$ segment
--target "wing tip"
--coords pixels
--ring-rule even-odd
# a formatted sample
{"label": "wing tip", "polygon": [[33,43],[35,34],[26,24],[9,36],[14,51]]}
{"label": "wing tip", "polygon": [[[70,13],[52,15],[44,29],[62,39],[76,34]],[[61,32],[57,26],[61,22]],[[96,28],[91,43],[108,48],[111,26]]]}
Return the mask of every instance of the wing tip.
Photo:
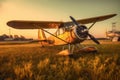
{"label": "wing tip", "polygon": [[117,14],[111,14],[112,17],[117,16]]}
{"label": "wing tip", "polygon": [[15,28],[16,24],[14,22],[16,21],[14,20],[10,21],[9,20],[6,24],[7,26],[18,29],[16,26]]}
{"label": "wing tip", "polygon": [[8,21],[6,24],[10,27],[12,27],[12,21]]}
{"label": "wing tip", "polygon": [[111,18],[117,16],[117,14],[110,14],[105,16],[107,16],[107,17]]}

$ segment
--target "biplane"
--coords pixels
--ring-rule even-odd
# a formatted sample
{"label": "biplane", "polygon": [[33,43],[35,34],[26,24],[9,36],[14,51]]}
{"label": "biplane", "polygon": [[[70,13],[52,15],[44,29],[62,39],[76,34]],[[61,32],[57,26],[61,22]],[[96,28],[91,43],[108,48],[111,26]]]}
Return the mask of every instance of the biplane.
{"label": "biplane", "polygon": [[[68,54],[72,54],[74,50],[74,46],[75,48],[76,44],[79,44],[85,40],[89,37],[92,40],[97,44],[101,44],[100,43],[94,36],[89,33],[89,31],[93,26],[96,22],[102,21],[113,17],[117,15],[118,14],[110,14],[108,15],[100,16],[84,19],[77,20],[75,19],[71,16],[70,17],[71,21],[64,22],[60,21],[25,21],[15,20],[9,21],[8,20],[7,25],[13,28],[20,29],[38,29],[38,38],[40,42],[41,40],[41,43],[43,46],[46,45],[48,46],[51,45],[55,46],[56,45],[68,45]],[[56,29],[56,32],[54,34],[49,31],[45,30],[47,29]],[[89,27],[87,27],[83,24],[90,24],[88,23],[92,23],[93,24]],[[45,32],[51,35],[50,37],[46,37]],[[62,50],[61,52],[63,52]]]}

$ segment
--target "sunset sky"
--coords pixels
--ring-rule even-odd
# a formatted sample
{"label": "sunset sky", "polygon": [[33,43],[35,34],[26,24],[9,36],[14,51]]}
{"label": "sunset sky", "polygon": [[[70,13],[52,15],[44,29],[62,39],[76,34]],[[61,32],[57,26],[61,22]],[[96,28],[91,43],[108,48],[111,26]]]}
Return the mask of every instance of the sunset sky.
{"label": "sunset sky", "polygon": [[[112,23],[115,22],[116,22],[116,29],[120,30],[120,10],[119,3],[120,5],[120,0],[0,0],[0,35],[5,34],[9,34],[9,29],[11,30],[11,34],[13,35],[15,34],[20,35],[24,35],[24,36],[29,38],[33,38],[37,39],[37,30],[24,30],[14,29],[7,26],[6,23],[11,20],[26,20],[43,21],[70,21],[69,15],[70,16],[72,16],[77,19],[82,19],[92,17],[105,15],[110,14],[114,14],[114,13],[118,14],[118,15],[108,20],[96,23],[92,29],[90,30],[91,34],[95,35],[97,37],[105,37],[105,33],[106,29],[109,30],[111,30]],[[53,31],[49,30],[47,30],[51,32]],[[88,27],[90,26],[88,25],[87,25]]]}

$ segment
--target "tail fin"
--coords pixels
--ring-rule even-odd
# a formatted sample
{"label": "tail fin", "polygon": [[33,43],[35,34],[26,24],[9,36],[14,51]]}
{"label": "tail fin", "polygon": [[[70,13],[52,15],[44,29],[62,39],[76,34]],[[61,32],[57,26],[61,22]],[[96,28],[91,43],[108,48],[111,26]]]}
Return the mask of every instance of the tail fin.
{"label": "tail fin", "polygon": [[38,40],[46,40],[46,37],[44,31],[40,29],[38,29]]}

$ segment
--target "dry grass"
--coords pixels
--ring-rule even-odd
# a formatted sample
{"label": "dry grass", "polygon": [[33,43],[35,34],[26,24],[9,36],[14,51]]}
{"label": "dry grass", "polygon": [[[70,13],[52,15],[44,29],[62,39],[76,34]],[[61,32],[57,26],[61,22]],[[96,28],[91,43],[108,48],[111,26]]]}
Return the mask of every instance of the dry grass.
{"label": "dry grass", "polygon": [[[40,48],[37,44],[19,45],[0,45],[0,80],[119,80],[120,78],[120,43],[116,43],[106,42],[102,41],[103,44],[99,45],[97,45],[93,44],[90,42],[85,43],[85,44],[83,43],[84,46],[87,46],[92,45],[97,47],[99,51],[96,53],[83,53],[75,52],[74,55],[70,56],[57,56],[56,54],[61,50],[61,46],[53,47]],[[86,43],[88,43],[90,43],[92,44],[88,44]]]}

